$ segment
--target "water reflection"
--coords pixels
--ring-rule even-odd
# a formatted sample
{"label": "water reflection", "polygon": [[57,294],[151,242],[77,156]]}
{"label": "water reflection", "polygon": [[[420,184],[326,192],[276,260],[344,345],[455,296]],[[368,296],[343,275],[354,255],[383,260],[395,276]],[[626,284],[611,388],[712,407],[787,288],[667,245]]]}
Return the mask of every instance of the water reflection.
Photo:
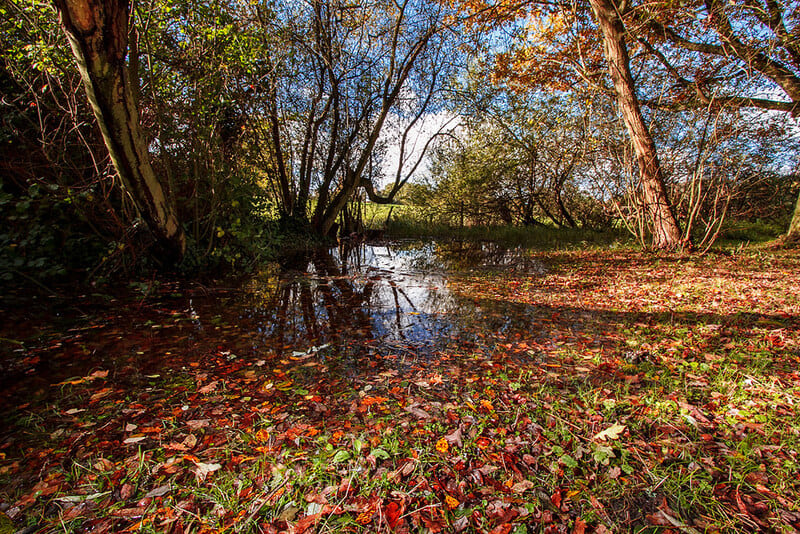
{"label": "water reflection", "polygon": [[[110,370],[120,387],[141,388],[170,368],[187,370],[216,361],[232,368],[256,362],[266,370],[299,366],[308,372],[307,381],[317,381],[324,366],[327,376],[371,376],[379,369],[403,372],[410,366],[441,365],[442,355],[482,350],[519,333],[525,340],[550,335],[538,308],[504,300],[460,295],[447,286],[460,276],[485,269],[542,271],[542,267],[525,258],[525,254],[485,244],[410,242],[341,246],[287,259],[284,265],[260,274],[238,288],[163,289],[157,298],[126,297],[99,301],[90,296],[66,310],[63,321],[53,323],[24,347],[10,347],[0,359],[0,398],[28,398],[30,390],[41,391],[45,397],[55,391],[49,385],[84,376],[98,369]],[[17,315],[29,318],[27,309],[20,308]],[[93,311],[91,316],[84,315],[78,307]],[[459,360],[448,365],[473,365]]]}
{"label": "water reflection", "polygon": [[249,323],[260,336],[252,341],[265,348],[300,349],[311,346],[326,345],[327,351],[335,353],[410,351],[419,356],[456,344],[461,348],[494,343],[494,339],[529,329],[535,317],[535,308],[519,304],[481,301],[457,295],[448,290],[448,279],[474,269],[523,269],[541,272],[541,267],[517,251],[510,251],[488,244],[405,242],[407,243],[363,244],[318,250],[308,255],[289,258],[281,270],[253,278],[244,289],[239,321]]}

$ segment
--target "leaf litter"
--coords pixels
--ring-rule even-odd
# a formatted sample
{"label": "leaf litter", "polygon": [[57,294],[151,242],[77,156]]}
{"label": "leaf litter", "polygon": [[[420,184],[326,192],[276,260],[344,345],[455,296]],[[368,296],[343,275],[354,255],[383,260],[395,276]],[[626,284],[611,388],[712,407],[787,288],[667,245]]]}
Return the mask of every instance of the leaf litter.
{"label": "leaf litter", "polygon": [[[650,528],[666,532],[789,532],[799,530],[800,372],[800,260],[789,252],[689,257],[618,252],[533,253],[548,272],[475,271],[436,280],[433,300],[449,298],[447,314],[431,314],[436,302],[398,319],[398,309],[374,304],[371,292],[388,290],[373,278],[316,272],[317,282],[276,280],[263,294],[248,293],[245,307],[239,292],[161,286],[161,297],[146,301],[118,298],[104,308],[87,296],[77,306],[98,311],[67,329],[57,324],[4,356],[4,428],[0,445],[0,508],[18,529],[36,531],[149,532],[635,532]],[[399,335],[417,328],[444,341],[424,347],[420,335]],[[387,317],[399,328],[375,331],[375,316]],[[296,302],[297,314],[281,313],[279,303]],[[468,319],[460,323],[442,321],[441,316],[458,319],[460,305]]]}

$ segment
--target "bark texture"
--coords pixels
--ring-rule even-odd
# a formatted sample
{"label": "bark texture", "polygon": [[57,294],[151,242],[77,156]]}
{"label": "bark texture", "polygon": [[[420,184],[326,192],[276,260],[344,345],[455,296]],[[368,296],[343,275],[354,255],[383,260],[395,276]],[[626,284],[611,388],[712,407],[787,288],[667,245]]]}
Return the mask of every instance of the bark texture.
{"label": "bark texture", "polygon": [[152,167],[135,100],[135,80],[130,79],[130,73],[127,65],[129,5],[128,0],[53,0],[76,59],[87,95],[117,173],[136,204],[141,216],[145,220],[156,239],[163,259],[168,262],[179,261],[185,250],[185,236],[176,216],[175,211]]}
{"label": "bark texture", "polygon": [[800,243],[800,196],[799,196],[795,206],[794,212],[790,224],[786,237],[786,242],[794,244]]}
{"label": "bark texture", "polygon": [[629,57],[625,40],[625,29],[616,5],[610,0],[591,0],[591,5],[601,31],[605,54],[617,99],[618,105],[635,150],[646,206],[653,230],[653,246],[658,249],[673,250],[684,246],[680,229],[669,201],[655,145],[642,115],[630,69]]}

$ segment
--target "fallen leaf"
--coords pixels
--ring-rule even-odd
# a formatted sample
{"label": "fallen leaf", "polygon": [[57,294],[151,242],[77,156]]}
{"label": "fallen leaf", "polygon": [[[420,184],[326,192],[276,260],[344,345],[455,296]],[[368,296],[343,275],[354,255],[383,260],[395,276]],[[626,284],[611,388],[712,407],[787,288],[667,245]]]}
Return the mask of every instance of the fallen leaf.
{"label": "fallen leaf", "polygon": [[200,388],[197,389],[198,393],[203,394],[207,394],[216,390],[218,382],[217,381],[213,381]]}
{"label": "fallen leaf", "polygon": [[444,437],[448,444],[455,447],[461,448],[463,445],[462,440],[463,436],[460,427],[455,430],[449,434]]}
{"label": "fallen leaf", "polygon": [[[145,495],[145,498],[151,498],[163,496],[171,490],[171,484],[165,484],[154,489],[149,492]],[[219,464],[214,464],[217,465]]]}
{"label": "fallen leaf", "polygon": [[429,413],[417,407],[419,405],[412,405],[405,407],[406,411],[417,417],[421,419],[428,419],[431,417]]}
{"label": "fallen leaf", "polygon": [[317,513],[312,515],[308,515],[302,518],[295,524],[294,529],[295,534],[302,534],[311,529],[312,529],[321,518],[322,514],[321,513]]}
{"label": "fallen leaf", "polygon": [[518,494],[523,493],[528,490],[532,489],[534,486],[533,482],[527,480],[523,480],[512,485],[510,489],[513,493]]}
{"label": "fallen leaf", "polygon": [[190,420],[186,422],[187,426],[192,430],[197,430],[208,426],[211,420],[207,419],[201,419],[199,420]]}
{"label": "fallen leaf", "polygon": [[404,510],[404,506],[397,502],[391,501],[384,508],[383,513],[387,523],[390,528],[394,529],[398,526],[401,515]]}
{"label": "fallen leaf", "polygon": [[621,434],[625,431],[626,427],[622,425],[616,423],[592,437],[593,440],[615,440],[619,438]]}
{"label": "fallen leaf", "polygon": [[120,489],[120,497],[124,500],[130,499],[133,495],[135,489],[133,485],[129,483],[124,483]]}

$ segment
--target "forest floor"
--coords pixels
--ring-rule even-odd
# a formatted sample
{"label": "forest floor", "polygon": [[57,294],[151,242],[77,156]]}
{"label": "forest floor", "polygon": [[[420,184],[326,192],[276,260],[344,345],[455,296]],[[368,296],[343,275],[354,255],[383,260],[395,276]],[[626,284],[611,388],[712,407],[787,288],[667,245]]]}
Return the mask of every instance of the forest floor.
{"label": "forest floor", "polygon": [[[629,251],[533,252],[547,268],[546,273],[478,272],[450,281],[450,291],[479,303],[506,301],[537,306],[530,336],[513,335],[488,347],[467,345],[427,356],[424,364],[396,365],[408,355],[387,353],[352,372],[335,374],[313,350],[243,358],[232,334],[212,344],[194,345],[190,336],[174,346],[160,345],[161,332],[193,321],[193,309],[171,308],[168,300],[109,301],[74,325],[34,328],[12,316],[3,323],[5,389],[1,391],[0,472],[0,532],[315,532],[798,532],[800,523],[800,254],[788,251],[747,250],[698,256],[652,255]],[[98,364],[92,356],[110,348],[124,352],[128,363],[146,351],[161,351],[162,367]],[[45,360],[85,361],[66,375],[48,374]],[[150,334],[134,339],[124,328],[146,316]],[[88,295],[70,305],[87,311],[98,297]]]}

